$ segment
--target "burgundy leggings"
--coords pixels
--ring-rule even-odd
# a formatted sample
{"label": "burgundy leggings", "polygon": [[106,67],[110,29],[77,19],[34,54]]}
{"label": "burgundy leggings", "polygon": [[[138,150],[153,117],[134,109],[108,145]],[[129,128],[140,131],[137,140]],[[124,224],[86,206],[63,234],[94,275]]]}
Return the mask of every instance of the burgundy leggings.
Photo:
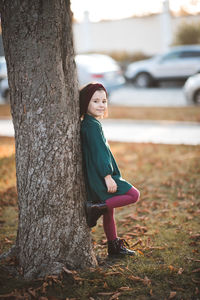
{"label": "burgundy leggings", "polygon": [[108,207],[108,211],[107,213],[103,215],[103,223],[104,231],[106,235],[108,241],[111,241],[117,238],[117,233],[115,221],[114,216],[114,208],[125,206],[136,202],[139,200],[140,193],[139,192],[135,187],[132,187],[128,192],[122,195],[115,196],[110,198],[106,200],[106,204]]}

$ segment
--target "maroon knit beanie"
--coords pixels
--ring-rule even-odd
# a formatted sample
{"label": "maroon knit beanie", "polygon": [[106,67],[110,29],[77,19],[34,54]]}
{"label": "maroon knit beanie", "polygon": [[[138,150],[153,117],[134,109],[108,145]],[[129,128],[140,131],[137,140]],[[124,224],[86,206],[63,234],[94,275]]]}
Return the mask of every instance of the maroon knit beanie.
{"label": "maroon knit beanie", "polygon": [[80,116],[82,116],[86,113],[87,113],[89,103],[94,93],[98,90],[104,90],[107,97],[107,92],[103,85],[98,83],[90,83],[81,89],[79,94],[80,108]]}

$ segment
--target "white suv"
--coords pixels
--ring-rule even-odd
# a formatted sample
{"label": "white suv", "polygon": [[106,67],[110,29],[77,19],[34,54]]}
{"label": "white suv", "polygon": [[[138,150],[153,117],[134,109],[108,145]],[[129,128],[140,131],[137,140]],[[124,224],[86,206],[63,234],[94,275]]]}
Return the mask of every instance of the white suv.
{"label": "white suv", "polygon": [[128,81],[136,82],[134,83],[139,87],[149,87],[160,81],[182,80],[186,80],[190,76],[196,73],[200,72],[200,45],[189,45],[187,46],[181,46],[173,47],[167,52],[162,55],[154,56],[153,58],[141,61],[136,62],[129,65],[125,73],[125,76]]}

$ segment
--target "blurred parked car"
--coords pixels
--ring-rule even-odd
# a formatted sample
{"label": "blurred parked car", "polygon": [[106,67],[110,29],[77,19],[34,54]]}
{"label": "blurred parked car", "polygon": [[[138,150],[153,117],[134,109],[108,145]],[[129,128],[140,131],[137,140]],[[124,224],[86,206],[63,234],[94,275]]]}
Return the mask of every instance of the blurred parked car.
{"label": "blurred parked car", "polygon": [[106,55],[98,54],[79,54],[81,55],[76,55],[75,59],[77,67],[78,76],[79,82],[80,87],[90,82],[98,82],[103,84],[109,93],[115,89],[121,86],[125,83],[125,79],[122,75],[121,69],[118,65],[115,60],[110,57]]}
{"label": "blurred parked car", "polygon": [[158,55],[153,57],[153,58],[133,63],[129,65],[125,73],[126,79],[135,83],[139,87],[149,87],[161,81],[182,80],[186,80],[190,76],[200,71],[200,45],[189,45],[187,46],[181,46],[173,47],[167,52],[162,55]]}
{"label": "blurred parked car", "polygon": [[6,61],[4,56],[1,56],[0,59],[0,81],[5,78],[7,77],[7,68]]}
{"label": "blurred parked car", "polygon": [[[89,54],[85,55],[84,54],[80,55],[76,55],[75,60],[77,67],[78,78],[80,87],[90,82],[98,82],[103,84],[109,93],[115,89],[121,86],[125,83],[125,79],[122,74],[121,70],[117,63],[110,57],[106,55],[96,54]],[[0,82],[0,90],[1,96],[5,102],[9,101],[9,90],[7,76],[7,68],[6,70],[6,78]],[[6,68],[6,63],[5,66]]]}
{"label": "blurred parked car", "polygon": [[200,73],[195,75],[194,75],[188,78],[184,86],[184,93],[186,97],[188,104],[191,104],[200,105]]}
{"label": "blurred parked car", "polygon": [[1,79],[0,86],[0,93],[1,97],[4,101],[4,102],[8,103],[10,99],[9,92],[8,80],[7,77],[5,78],[2,80]]}

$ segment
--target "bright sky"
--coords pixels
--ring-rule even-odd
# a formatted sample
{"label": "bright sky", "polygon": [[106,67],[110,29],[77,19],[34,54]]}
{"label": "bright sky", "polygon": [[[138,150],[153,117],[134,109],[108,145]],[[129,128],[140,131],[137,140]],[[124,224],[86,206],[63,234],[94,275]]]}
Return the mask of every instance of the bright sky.
{"label": "bright sky", "polygon": [[[140,16],[144,14],[161,12],[162,8],[162,4],[164,0],[71,0],[71,8],[74,14],[75,19],[79,21],[83,21],[84,12],[87,11],[89,12],[90,20],[94,22],[99,21],[103,19],[119,19],[129,17],[135,15]],[[177,13],[181,6],[189,12],[189,13],[194,14],[200,11],[200,0],[170,0],[170,9]]]}

